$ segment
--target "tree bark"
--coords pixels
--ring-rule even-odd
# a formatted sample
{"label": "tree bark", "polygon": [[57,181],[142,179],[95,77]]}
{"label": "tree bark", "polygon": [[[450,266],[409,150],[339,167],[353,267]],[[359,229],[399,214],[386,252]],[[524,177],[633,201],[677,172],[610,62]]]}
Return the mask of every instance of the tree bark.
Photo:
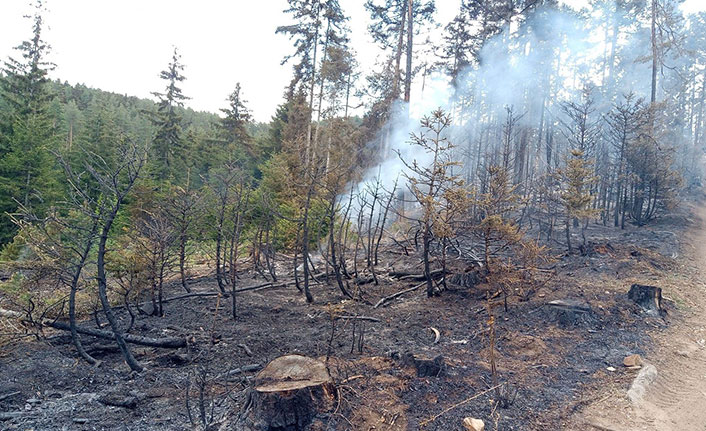
{"label": "tree bark", "polygon": [[[134,335],[132,334],[125,334],[121,336],[124,341],[128,343],[133,344],[151,347],[168,348],[177,348],[186,347],[186,339],[181,337],[176,337],[154,338]],[[77,327],[76,328],[77,333],[107,339],[115,340],[115,334],[110,331],[89,328]],[[67,331],[71,331],[70,324],[59,321],[46,321],[42,324],[55,329]]]}
{"label": "tree bark", "polygon": [[[413,44],[413,0],[408,0],[407,23],[407,51],[406,64],[405,87],[404,101],[408,103],[410,102],[412,75],[412,66]],[[409,106],[406,111],[409,112]]]}
{"label": "tree bark", "polygon": [[109,302],[107,295],[107,283],[105,271],[105,261],[106,245],[110,229],[119,210],[122,196],[118,196],[116,203],[108,214],[103,226],[98,248],[97,267],[98,291],[103,310],[110,325],[117,345],[120,349],[127,364],[134,371],[141,372],[143,368],[136,360],[129,349],[126,343],[121,330]]}

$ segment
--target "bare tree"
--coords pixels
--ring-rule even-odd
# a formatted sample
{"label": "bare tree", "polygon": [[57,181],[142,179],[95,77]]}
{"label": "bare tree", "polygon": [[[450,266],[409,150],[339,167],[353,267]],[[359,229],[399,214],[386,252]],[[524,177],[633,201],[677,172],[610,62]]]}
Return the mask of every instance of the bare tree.
{"label": "bare tree", "polygon": [[116,342],[128,366],[135,371],[142,371],[142,367],[133,356],[123,337],[123,332],[118,322],[107,295],[107,278],[105,264],[105,258],[107,250],[107,244],[111,229],[126,197],[137,181],[144,166],[147,152],[145,146],[139,145],[123,137],[117,144],[116,166],[111,166],[102,158],[94,153],[93,160],[85,161],[85,168],[97,185],[100,192],[100,197],[96,203],[99,220],[99,231],[97,255],[97,271],[98,293],[103,310],[112,330]]}
{"label": "bare tree", "polygon": [[167,212],[177,230],[179,269],[182,287],[187,293],[191,292],[188,282],[187,257],[187,251],[188,243],[191,238],[191,232],[192,226],[200,215],[202,208],[202,195],[191,189],[188,179],[185,188],[175,186],[169,199],[169,203],[167,207]]}
{"label": "bare tree", "polygon": [[454,189],[463,188],[463,181],[451,173],[451,167],[459,164],[451,159],[452,151],[455,146],[449,141],[446,135],[447,130],[451,123],[451,117],[438,108],[430,117],[425,117],[421,120],[422,132],[412,135],[412,144],[417,146],[431,158],[431,162],[424,167],[416,160],[410,162],[400,158],[410,172],[406,174],[407,180],[407,185],[412,195],[421,208],[421,215],[417,220],[422,238],[422,256],[427,287],[427,296],[431,297],[435,294],[430,259],[432,243],[437,233],[444,228],[442,221],[441,213],[445,211],[442,199],[450,193],[455,193]]}

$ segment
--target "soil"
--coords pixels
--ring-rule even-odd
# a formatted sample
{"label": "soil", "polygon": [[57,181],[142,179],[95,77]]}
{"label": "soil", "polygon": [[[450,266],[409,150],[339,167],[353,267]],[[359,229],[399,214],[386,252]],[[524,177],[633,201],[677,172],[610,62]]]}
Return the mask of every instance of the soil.
{"label": "soil", "polygon": [[[241,373],[228,371],[255,364],[261,366],[284,354],[300,354],[327,360],[337,388],[331,410],[318,416],[314,430],[461,430],[464,416],[484,419],[487,430],[587,429],[587,422],[615,430],[639,429],[650,422],[655,429],[697,429],[687,423],[704,423],[705,401],[697,380],[706,374],[703,352],[704,322],[698,321],[705,299],[703,283],[696,282],[706,240],[706,231],[686,204],[678,212],[651,225],[622,230],[591,224],[586,235],[591,240],[583,255],[560,256],[549,279],[529,297],[511,295],[507,311],[496,309],[497,369],[507,406],[497,402],[490,370],[484,285],[447,291],[438,297],[427,298],[423,287],[373,309],[380,298],[420,283],[394,280],[378,269],[380,284],[363,285],[366,301],[344,301],[334,283],[314,285],[315,304],[308,304],[293,285],[250,291],[238,295],[238,319],[233,321],[229,300],[212,297],[194,297],[166,303],[164,317],[139,316],[133,333],[150,336],[182,336],[190,340],[187,349],[132,348],[147,371],[132,374],[115,347],[105,340],[82,337],[88,351],[102,363],[91,367],[78,359],[66,333],[47,331],[39,341],[21,341],[3,346],[0,358],[0,429],[80,430],[195,430],[188,417],[199,423],[199,390],[203,395],[206,416],[213,429],[233,430],[258,366]],[[623,368],[623,358],[636,353],[656,365],[661,375],[643,406],[631,411],[624,395],[637,371]],[[664,289],[667,317],[651,317],[627,299],[627,292],[633,283],[657,285]],[[419,269],[418,261],[392,247],[380,256],[390,269]],[[420,360],[444,356],[440,373],[420,378],[408,353]],[[556,313],[547,303],[554,300],[571,301],[589,309],[574,319]],[[216,281],[208,275],[191,283],[195,292],[216,292]],[[259,276],[242,274],[241,287],[263,283]],[[180,295],[179,283],[172,284],[167,296]],[[365,316],[372,319],[335,319],[331,316]],[[433,327],[441,333],[435,344]]]}
{"label": "soil", "polygon": [[706,275],[706,207],[700,206],[693,211],[698,215],[698,225],[691,230],[692,234],[682,238],[685,255],[681,260],[680,268],[664,280],[665,295],[677,301],[681,315],[678,324],[670,325],[669,329],[655,337],[647,350],[644,360],[657,368],[658,376],[654,383],[647,388],[646,394],[641,402],[632,403],[625,398],[626,385],[611,384],[597,393],[600,397],[599,401],[591,403],[573,418],[572,429],[595,429],[619,431],[638,430],[681,431],[687,430],[700,431],[706,430],[706,348],[706,320],[703,313],[706,308],[706,285],[703,280]]}

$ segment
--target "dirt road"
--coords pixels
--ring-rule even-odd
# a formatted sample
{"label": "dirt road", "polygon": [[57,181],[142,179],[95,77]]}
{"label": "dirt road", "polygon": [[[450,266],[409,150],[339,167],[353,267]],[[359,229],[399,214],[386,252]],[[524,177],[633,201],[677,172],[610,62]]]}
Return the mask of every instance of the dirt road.
{"label": "dirt road", "polygon": [[625,387],[609,390],[581,412],[572,423],[571,429],[579,430],[628,431],[644,430],[675,431],[706,431],[706,338],[706,205],[696,210],[700,220],[695,223],[690,237],[684,239],[682,272],[669,277],[663,286],[665,296],[676,301],[679,316],[673,320],[669,329],[654,336],[655,345],[645,359],[656,367],[659,373],[655,382],[650,385],[642,402],[633,405],[627,400]]}

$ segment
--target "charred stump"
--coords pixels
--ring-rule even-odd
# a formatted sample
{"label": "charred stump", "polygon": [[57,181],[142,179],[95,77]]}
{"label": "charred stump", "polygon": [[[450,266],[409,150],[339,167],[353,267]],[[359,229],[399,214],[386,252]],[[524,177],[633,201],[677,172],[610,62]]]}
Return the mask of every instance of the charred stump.
{"label": "charred stump", "polygon": [[417,357],[411,353],[407,352],[402,357],[402,363],[406,366],[415,367],[418,377],[437,377],[442,374],[445,368],[445,364],[444,357],[440,355],[432,359],[421,358]]}
{"label": "charred stump", "polygon": [[666,312],[662,305],[662,289],[658,287],[637,284],[633,284],[630,289],[628,294],[628,298],[640,306],[643,310],[649,314],[659,316]]}
{"label": "charred stump", "polygon": [[273,360],[256,376],[254,388],[249,391],[247,400],[242,409],[235,428],[238,431],[300,431],[309,430],[317,417],[332,409],[334,397],[334,390],[331,378],[324,363],[318,360],[299,355],[287,355]]}
{"label": "charred stump", "polygon": [[467,271],[463,273],[456,273],[449,277],[448,278],[449,283],[465,288],[469,289],[474,288],[478,285],[487,281],[487,275],[485,271],[481,269],[473,269]]}
{"label": "charred stump", "polygon": [[562,299],[550,301],[546,304],[546,313],[549,321],[553,321],[564,327],[580,326],[593,323],[594,319],[593,313],[590,305],[579,300],[569,299]]}

